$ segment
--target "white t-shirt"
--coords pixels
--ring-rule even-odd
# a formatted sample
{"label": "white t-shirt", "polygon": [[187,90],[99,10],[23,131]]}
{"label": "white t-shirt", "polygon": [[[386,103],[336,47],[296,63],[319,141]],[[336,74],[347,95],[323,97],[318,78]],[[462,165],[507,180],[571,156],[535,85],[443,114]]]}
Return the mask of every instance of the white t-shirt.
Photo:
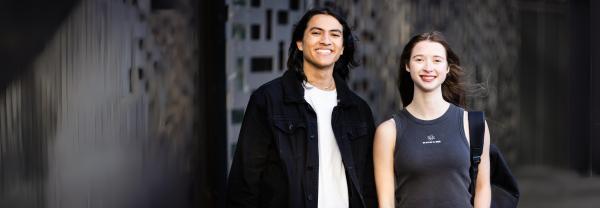
{"label": "white t-shirt", "polygon": [[318,143],[319,165],[318,207],[322,208],[339,207],[349,207],[348,190],[345,171],[338,145],[333,132],[331,119],[333,109],[337,104],[337,90],[325,91],[311,85],[307,82],[304,82],[304,98],[312,107],[317,115],[318,131]]}

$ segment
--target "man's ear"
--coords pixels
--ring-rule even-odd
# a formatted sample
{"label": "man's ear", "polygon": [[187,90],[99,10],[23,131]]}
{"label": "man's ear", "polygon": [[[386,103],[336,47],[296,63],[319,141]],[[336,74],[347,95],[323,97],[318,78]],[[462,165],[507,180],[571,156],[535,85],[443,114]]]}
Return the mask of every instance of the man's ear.
{"label": "man's ear", "polygon": [[296,41],[296,43],[298,50],[303,51],[302,41]]}

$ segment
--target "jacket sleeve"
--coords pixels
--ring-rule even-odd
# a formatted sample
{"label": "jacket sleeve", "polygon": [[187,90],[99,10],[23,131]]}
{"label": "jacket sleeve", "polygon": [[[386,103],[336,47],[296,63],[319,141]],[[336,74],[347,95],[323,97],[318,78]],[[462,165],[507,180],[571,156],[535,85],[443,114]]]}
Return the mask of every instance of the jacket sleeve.
{"label": "jacket sleeve", "polygon": [[260,206],[258,200],[260,195],[259,191],[261,176],[266,165],[268,149],[272,140],[272,135],[269,129],[267,117],[265,97],[260,95],[257,90],[251,97],[247,106],[239,135],[235,154],[230,171],[228,180],[226,201],[227,207],[256,207]]}
{"label": "jacket sleeve", "polygon": [[363,194],[365,202],[366,207],[377,207],[378,203],[374,177],[374,166],[372,157],[373,155],[373,142],[375,130],[375,126],[373,116],[370,107],[366,104],[366,109],[367,127],[368,136],[369,140],[368,145],[367,151],[368,150],[367,156],[370,158],[366,160],[366,162],[363,175],[364,175],[363,184]]}

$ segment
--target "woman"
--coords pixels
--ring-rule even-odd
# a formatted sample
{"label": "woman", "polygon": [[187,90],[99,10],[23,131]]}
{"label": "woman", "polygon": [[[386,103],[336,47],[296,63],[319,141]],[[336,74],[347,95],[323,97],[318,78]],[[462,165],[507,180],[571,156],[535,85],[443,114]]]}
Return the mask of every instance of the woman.
{"label": "woman", "polygon": [[[387,208],[398,207],[471,207],[471,195],[469,191],[471,180],[469,175],[470,161],[470,154],[467,113],[464,109],[464,88],[460,81],[462,74],[459,59],[439,32],[430,32],[415,36],[407,44],[402,52],[400,64],[399,88],[404,108],[399,114],[379,125],[376,131],[374,141],[374,159],[376,187],[380,207]],[[486,124],[484,140],[484,147],[475,188],[474,207],[490,207],[491,191],[489,172],[489,131]]]}

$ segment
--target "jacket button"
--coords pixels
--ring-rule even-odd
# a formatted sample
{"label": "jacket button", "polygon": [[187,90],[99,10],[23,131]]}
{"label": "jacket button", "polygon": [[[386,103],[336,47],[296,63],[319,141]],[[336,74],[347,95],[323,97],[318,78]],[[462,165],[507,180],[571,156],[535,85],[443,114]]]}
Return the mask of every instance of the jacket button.
{"label": "jacket button", "polygon": [[313,200],[313,195],[311,194],[310,193],[307,197],[308,200],[311,201]]}
{"label": "jacket button", "polygon": [[291,130],[293,129],[293,124],[289,124],[288,129]]}
{"label": "jacket button", "polygon": [[311,139],[309,140],[314,140],[315,137],[314,134],[311,134],[309,138]]}

